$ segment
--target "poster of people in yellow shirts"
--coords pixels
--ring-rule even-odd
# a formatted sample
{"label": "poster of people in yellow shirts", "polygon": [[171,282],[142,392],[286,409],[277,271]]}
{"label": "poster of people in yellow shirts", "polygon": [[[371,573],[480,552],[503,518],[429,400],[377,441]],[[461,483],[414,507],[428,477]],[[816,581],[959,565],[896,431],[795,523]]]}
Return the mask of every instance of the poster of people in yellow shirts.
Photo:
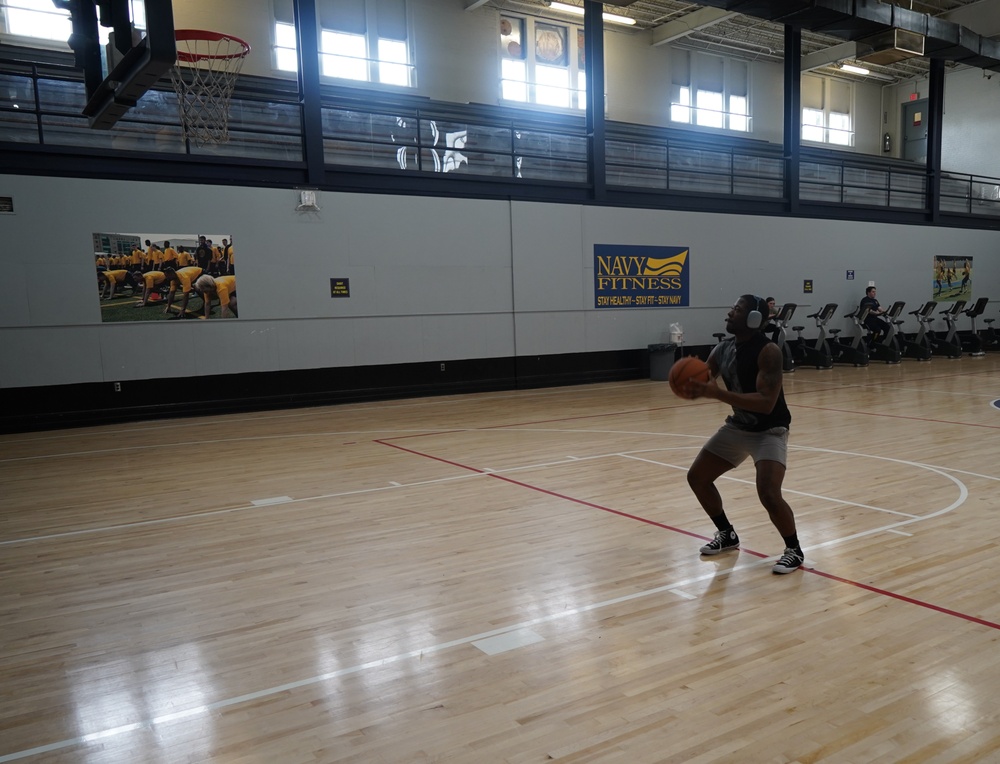
{"label": "poster of people in yellow shirts", "polygon": [[960,300],[967,301],[972,297],[972,269],[973,257],[944,255],[939,255],[934,258],[933,269],[933,300],[937,302],[955,302]]}
{"label": "poster of people in yellow shirts", "polygon": [[238,318],[234,243],[232,235],[182,234],[93,233],[93,252],[95,262],[98,298],[103,322],[197,319]]}

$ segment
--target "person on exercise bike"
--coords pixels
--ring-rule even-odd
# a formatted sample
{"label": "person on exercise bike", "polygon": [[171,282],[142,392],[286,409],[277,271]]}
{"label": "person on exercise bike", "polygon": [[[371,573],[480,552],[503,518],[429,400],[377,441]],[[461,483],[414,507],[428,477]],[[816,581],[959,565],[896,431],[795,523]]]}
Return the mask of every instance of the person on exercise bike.
{"label": "person on exercise bike", "polygon": [[858,309],[863,312],[867,307],[868,313],[864,321],[864,325],[872,334],[872,339],[876,340],[888,333],[890,326],[889,322],[882,317],[887,311],[881,307],[879,302],[876,298],[877,289],[873,286],[869,286],[866,290],[866,295],[861,301]]}
{"label": "person on exercise bike", "polygon": [[768,310],[766,332],[771,333],[777,330],[777,326],[774,322],[775,317],[779,314],[780,310],[777,305],[774,297],[768,296],[766,300]]}

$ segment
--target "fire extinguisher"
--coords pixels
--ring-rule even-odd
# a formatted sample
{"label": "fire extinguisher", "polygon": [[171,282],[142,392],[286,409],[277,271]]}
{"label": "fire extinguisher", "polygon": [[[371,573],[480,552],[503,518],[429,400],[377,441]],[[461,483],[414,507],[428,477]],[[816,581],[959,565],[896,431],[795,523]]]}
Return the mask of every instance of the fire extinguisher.
{"label": "fire extinguisher", "polygon": [[883,136],[882,147],[883,152],[887,153],[891,152],[891,136],[889,132],[885,132]]}

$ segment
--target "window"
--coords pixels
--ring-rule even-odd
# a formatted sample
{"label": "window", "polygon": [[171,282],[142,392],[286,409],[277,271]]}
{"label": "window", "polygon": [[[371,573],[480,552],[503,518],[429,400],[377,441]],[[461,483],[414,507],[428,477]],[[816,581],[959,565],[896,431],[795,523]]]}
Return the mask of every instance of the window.
{"label": "window", "polygon": [[849,146],[853,144],[853,133],[851,129],[851,118],[849,114],[844,114],[835,112],[831,112],[828,116],[828,142],[835,144]]}
{"label": "window", "polygon": [[320,47],[321,71],[325,76],[364,81],[369,80],[369,62],[367,52],[367,41],[364,35],[322,30],[321,34]]}
{"label": "window", "polygon": [[801,140],[849,147],[854,145],[854,134],[852,124],[853,83],[812,75],[803,75],[801,87],[802,107],[802,129]]}
{"label": "window", "polygon": [[691,110],[690,87],[682,86],[678,88],[670,108],[670,120],[676,122],[691,123]]}
{"label": "window", "polygon": [[724,128],[723,96],[721,92],[698,90],[696,97],[695,112],[697,124],[709,127]]}
{"label": "window", "polygon": [[290,23],[276,22],[275,27],[275,64],[278,69],[284,71],[297,71],[297,45],[295,27]]}
{"label": "window", "polygon": [[669,113],[671,122],[749,133],[751,126],[748,88],[749,70],[746,62],[676,48],[671,55],[671,65],[673,86]]}
{"label": "window", "polygon": [[[405,0],[321,0],[318,4],[320,31],[319,49],[321,74],[326,77],[407,87],[414,86],[414,68],[410,61]],[[276,70],[293,72],[297,70],[297,44],[291,0],[275,0],[275,30],[274,63]]]}
{"label": "window", "polygon": [[821,142],[825,142],[825,117],[824,113],[821,109],[803,108],[803,113],[802,140]]}
{"label": "window", "polygon": [[501,78],[500,94],[503,100],[531,103],[554,108],[586,110],[586,83],[583,30],[540,20],[503,15],[500,20]]}
{"label": "window", "polygon": [[[69,11],[57,8],[51,0],[0,0],[0,17],[3,21],[2,31],[10,35],[66,43],[72,33],[72,24]],[[145,6],[143,0],[132,0],[130,4],[133,24],[137,29],[145,29]],[[110,28],[98,25],[100,44],[107,45]]]}

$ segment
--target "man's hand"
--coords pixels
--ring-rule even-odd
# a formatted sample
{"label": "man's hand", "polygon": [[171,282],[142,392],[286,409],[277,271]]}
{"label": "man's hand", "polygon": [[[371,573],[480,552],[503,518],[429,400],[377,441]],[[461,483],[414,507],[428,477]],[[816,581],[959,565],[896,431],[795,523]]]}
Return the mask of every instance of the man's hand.
{"label": "man's hand", "polygon": [[693,379],[689,379],[685,386],[685,392],[687,396],[692,399],[703,398],[701,397],[718,399],[720,389],[716,382],[716,378],[712,377],[708,382],[703,382]]}

